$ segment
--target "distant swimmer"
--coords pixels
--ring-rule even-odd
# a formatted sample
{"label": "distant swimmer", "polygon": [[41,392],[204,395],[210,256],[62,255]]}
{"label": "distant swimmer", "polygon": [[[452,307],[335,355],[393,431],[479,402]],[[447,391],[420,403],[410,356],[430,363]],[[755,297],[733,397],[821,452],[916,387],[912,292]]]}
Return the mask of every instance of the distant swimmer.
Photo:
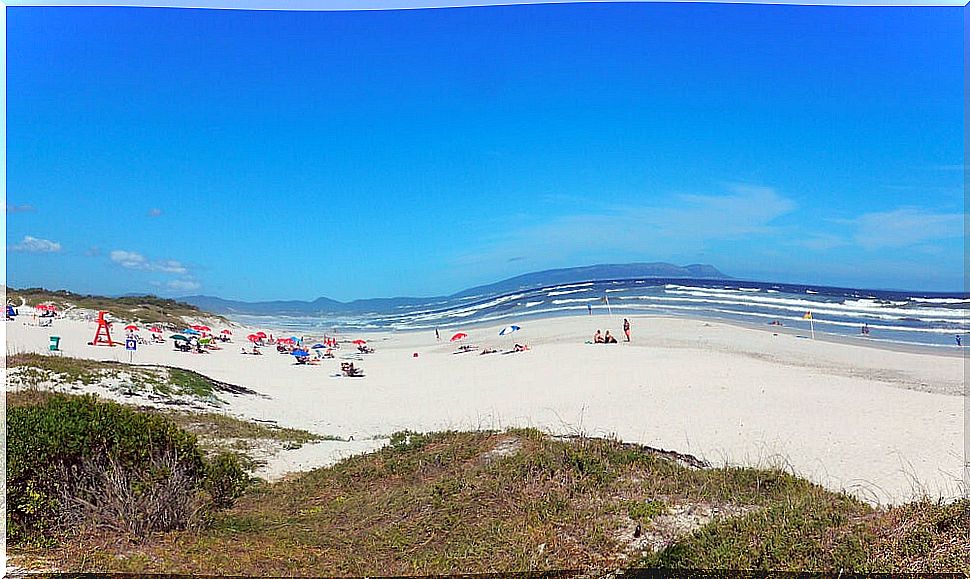
{"label": "distant swimmer", "polygon": [[862,327],[861,332],[862,334],[867,336],[870,334],[870,330],[867,323],[864,323]]}
{"label": "distant swimmer", "polygon": [[955,338],[956,344],[958,347],[962,347],[962,344],[960,335],[956,335]]}

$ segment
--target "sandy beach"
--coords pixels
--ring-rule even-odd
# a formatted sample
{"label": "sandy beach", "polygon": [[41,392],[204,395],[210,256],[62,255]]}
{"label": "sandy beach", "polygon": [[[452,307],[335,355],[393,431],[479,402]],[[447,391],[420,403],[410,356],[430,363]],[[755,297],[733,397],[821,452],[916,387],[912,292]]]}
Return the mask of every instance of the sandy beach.
{"label": "sandy beach", "polygon": [[[245,329],[235,329],[235,342],[205,355],[176,352],[171,344],[141,346],[132,358],[136,364],[161,364],[195,370],[216,379],[254,389],[264,396],[227,396],[224,412],[354,441],[319,444],[295,451],[273,472],[310,469],[377,446],[382,438],[403,428],[417,431],[533,426],[553,432],[605,436],[691,454],[715,464],[780,465],[834,490],[844,489],[871,502],[898,504],[924,492],[933,497],[956,498],[963,493],[965,422],[964,357],[954,352],[911,351],[800,337],[800,333],[681,318],[632,316],[633,341],[607,345],[586,343],[598,328],[622,336],[620,319],[603,315],[528,320],[512,337],[498,337],[499,326],[467,327],[468,344],[499,349],[495,354],[459,353],[444,331],[439,342],[432,332],[390,332],[339,336],[343,341],[363,337],[377,352],[361,355],[348,343],[319,365],[295,365],[293,357],[265,347],[263,356],[241,355]],[[128,362],[124,347],[88,347],[96,327],[90,322],[58,318],[50,329],[27,325],[24,316],[6,324],[7,352],[47,352],[50,335],[61,336],[62,355]],[[362,378],[340,377],[339,363],[350,358],[367,374]],[[506,353],[515,342],[531,346],[526,352]]]}

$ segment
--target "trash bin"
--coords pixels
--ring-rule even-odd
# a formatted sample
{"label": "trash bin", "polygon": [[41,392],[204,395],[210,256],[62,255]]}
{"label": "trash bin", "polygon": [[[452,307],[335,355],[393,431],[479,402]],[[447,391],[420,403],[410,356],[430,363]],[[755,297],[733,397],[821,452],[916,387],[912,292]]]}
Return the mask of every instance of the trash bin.
{"label": "trash bin", "polygon": [[50,336],[50,340],[49,351],[59,351],[59,343],[61,338],[58,336]]}

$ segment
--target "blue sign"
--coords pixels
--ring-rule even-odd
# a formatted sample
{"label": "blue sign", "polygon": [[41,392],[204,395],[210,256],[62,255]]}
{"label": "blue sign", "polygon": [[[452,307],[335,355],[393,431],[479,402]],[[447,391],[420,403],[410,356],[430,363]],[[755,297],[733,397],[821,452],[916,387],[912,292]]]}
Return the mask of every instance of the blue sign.
{"label": "blue sign", "polygon": [[126,350],[132,351],[136,350],[137,346],[137,341],[134,339],[129,338],[125,340],[125,344]]}

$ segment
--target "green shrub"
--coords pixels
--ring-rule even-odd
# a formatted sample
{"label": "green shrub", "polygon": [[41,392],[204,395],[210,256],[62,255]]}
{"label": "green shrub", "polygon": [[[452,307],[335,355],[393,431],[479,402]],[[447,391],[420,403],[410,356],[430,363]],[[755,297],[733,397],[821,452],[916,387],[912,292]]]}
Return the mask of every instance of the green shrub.
{"label": "green shrub", "polygon": [[[134,411],[115,403],[100,401],[91,395],[82,397],[55,396],[42,405],[9,409],[7,417],[7,483],[8,501],[7,518],[9,537],[12,542],[36,542],[49,540],[59,526],[60,520],[77,499],[89,502],[91,497],[102,497],[100,484],[110,478],[130,504],[111,507],[129,517],[142,516],[137,507],[150,499],[155,503],[164,501],[165,493],[158,491],[166,485],[171,486],[172,474],[177,471],[180,484],[167,492],[191,492],[202,483],[205,472],[203,456],[193,435],[182,430],[166,418]],[[102,511],[108,507],[98,504],[89,507]],[[185,521],[168,521],[177,526]]]}
{"label": "green shrub", "polygon": [[222,452],[216,456],[206,465],[205,486],[211,497],[214,505],[218,508],[228,508],[234,505],[236,499],[240,497],[253,482],[247,471],[247,466],[238,454],[230,452]]}
{"label": "green shrub", "polygon": [[407,430],[403,430],[392,434],[389,441],[389,447],[398,452],[416,451],[422,449],[432,438],[428,435]]}

